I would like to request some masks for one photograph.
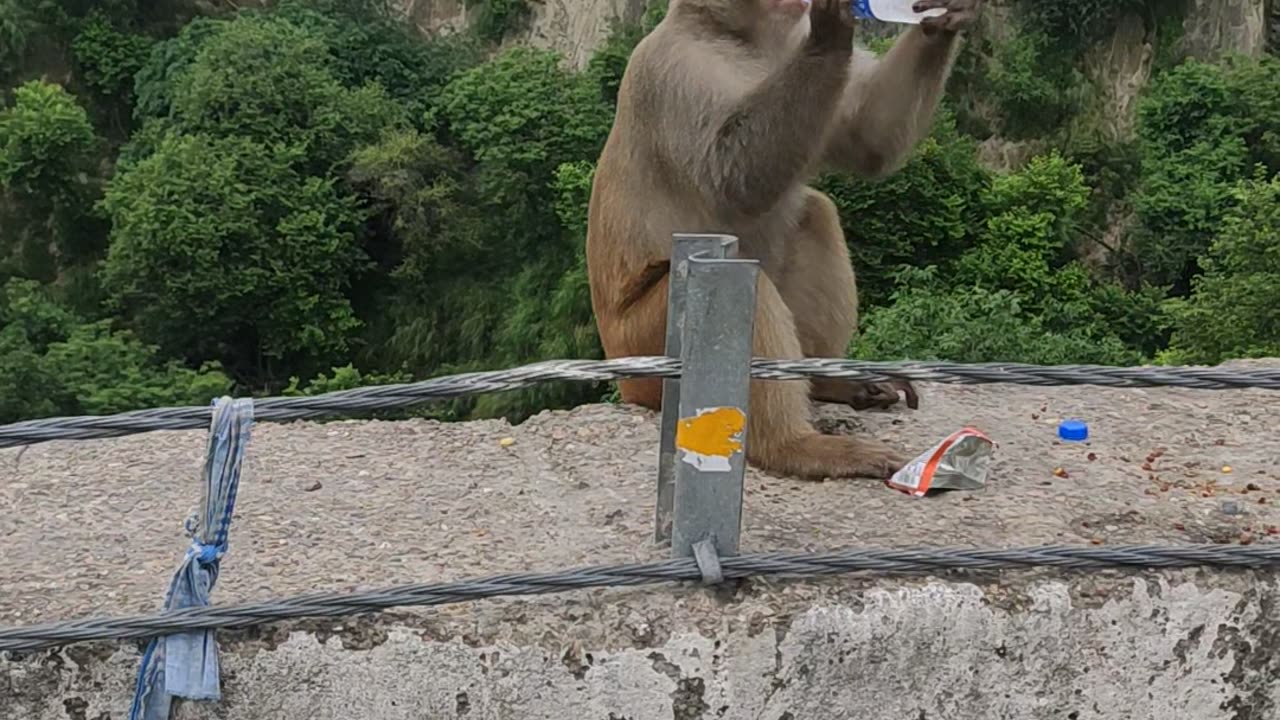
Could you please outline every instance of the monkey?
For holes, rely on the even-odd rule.
[[[620,83],[614,122],[598,159],[590,193],[585,251],[591,304],[606,358],[664,354],[671,237],[678,232],[721,233],[738,237],[740,256],[760,263],[752,355],[771,358],[844,357],[858,322],[856,279],[835,203],[809,184],[822,169],[846,171],[873,182],[899,170],[929,130],[958,50],[958,37],[976,18],[981,0],[918,0],[916,12],[942,7],[947,11],[906,30],[882,58],[855,46],[851,0],[672,0],[667,15],[633,50]],[[893,406],[901,389],[910,408],[918,407],[918,397],[910,382],[870,383],[833,380],[770,381],[750,380],[746,450],[748,463],[766,471],[806,479],[891,476],[906,459],[881,439],[820,433],[811,419],[812,402],[845,403],[856,409]],[[655,410],[661,408],[661,379],[634,378],[618,381],[622,401]]]

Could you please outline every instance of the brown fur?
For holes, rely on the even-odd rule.
[[[918,28],[907,31],[883,59],[816,37],[833,34],[808,16],[780,18],[774,0],[673,0],[666,19],[636,47],[620,85],[616,122],[598,164],[589,207],[587,257],[593,308],[607,358],[664,354],[670,243],[675,232],[718,232],[738,236],[740,255],[761,261],[753,351],[760,358],[843,357],[858,321],[855,277],[834,203],[806,184],[823,166],[847,170],[872,179],[897,171],[929,126],[954,56],[954,36],[928,37]],[[770,471],[809,478],[863,476],[884,477],[902,465],[903,457],[877,439],[819,434],[811,423],[809,397],[861,407],[896,403],[898,390],[885,384],[752,380],[747,445],[749,462]],[[636,379],[619,382],[623,400],[656,409],[661,405],[661,380]],[[828,19],[837,0],[814,0],[820,4]]]

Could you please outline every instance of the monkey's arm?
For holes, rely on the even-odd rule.
[[[846,52],[813,53],[801,51],[751,90],[735,93],[724,89],[732,83],[718,81],[741,71],[730,62],[688,64],[686,79],[664,81],[659,121],[665,126],[658,133],[672,166],[687,168],[689,182],[716,209],[751,215],[766,211],[812,168],[821,155],[825,131],[838,109],[841,88],[846,84],[850,55]]]
[[[891,174],[904,165],[919,142],[928,134],[959,46],[958,33],[928,37],[916,26],[903,34],[883,57],[877,58],[868,51],[859,50],[853,56],[838,121],[831,129],[823,159],[828,166],[869,178],[881,178]]]

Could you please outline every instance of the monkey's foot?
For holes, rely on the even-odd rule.
[[[823,402],[846,404],[857,410],[876,409],[888,409],[901,401],[900,392],[905,396],[907,406],[912,409],[919,409],[919,397],[912,383],[906,380],[895,380],[883,382],[861,382],[822,378],[813,380],[813,399]]]
[[[752,462],[763,469],[786,475],[792,475],[807,479],[842,478],[863,478],[886,479],[907,463],[907,458],[882,441],[863,437],[842,435],[829,435],[813,432],[799,437],[761,456],[753,457]]]

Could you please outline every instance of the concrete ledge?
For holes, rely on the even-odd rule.
[[[1259,720],[1279,717],[1280,624],[1275,574],[1205,570],[1082,574],[1043,570],[940,578],[852,576],[814,581],[755,581],[714,591],[694,586],[588,591],[527,599],[506,599],[333,622],[301,622],[220,634],[225,687],[222,704],[180,704],[176,718],[317,719],[794,720],[852,719]],[[216,603],[262,600],[318,589],[341,590],[660,559],[667,553],[651,544],[657,417],[630,407],[591,406],[536,416],[525,423],[340,422],[256,426]],[[744,508],[743,552],[792,551],[895,545],[1013,547],[1046,544],[1273,542],[1280,536],[1280,403],[1273,392],[921,385],[921,410],[859,413],[823,408],[823,425],[838,433],[857,428],[917,453],[963,425],[977,425],[998,443],[987,488],[913,499],[868,481],[810,483],[749,471]],[[196,503],[205,433],[181,431],[86,442],[54,442],[0,455],[0,626],[155,611],[186,543],[181,522]],[[140,644],[96,643],[0,661],[0,720],[119,720],[127,716]],[[1092,425],[1089,445],[1059,444],[1053,430],[1062,417],[1083,417]]]
[[[341,622],[303,622],[221,634],[225,697],[220,704],[180,702],[174,718],[234,720],[289,718],[389,720],[498,718],[631,720],[887,718],[957,720],[1002,718],[1251,720],[1277,717],[1280,625],[1276,582],[1246,573],[1187,572],[1076,577],[1066,582],[1013,573],[978,583],[916,579],[781,583],[753,580],[736,589],[714,591],[690,586],[630,591],[577,592],[523,602],[507,600]],[[30,655],[5,663],[0,679],[6,720],[101,720],[125,717],[138,660],[137,646],[101,643]]]

